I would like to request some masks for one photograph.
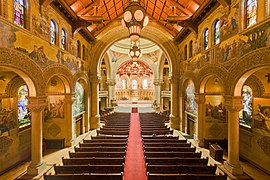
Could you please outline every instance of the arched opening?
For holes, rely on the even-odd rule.
[[[82,84],[80,82],[76,82],[75,87],[75,100],[72,105],[72,115],[74,120],[75,118],[75,133],[77,137],[83,133],[84,122],[85,106],[86,101],[85,100],[85,91]]]

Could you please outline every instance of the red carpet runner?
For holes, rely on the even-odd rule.
[[[147,180],[146,173],[145,163],[143,149],[141,138],[139,115],[135,109],[136,108],[132,108],[132,111],[130,119],[130,126],[128,142],[126,157],[124,173],[124,180]]]

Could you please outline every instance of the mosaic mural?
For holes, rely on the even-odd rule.
[[[76,81],[75,92],[75,100],[72,105],[72,112],[73,116],[74,116],[84,111],[85,111],[84,90],[81,84],[77,82]]]
[[[254,98],[253,101],[253,107],[254,113],[253,111],[254,128],[256,128],[264,130],[268,132],[270,132],[270,108],[269,103],[270,105],[270,99],[264,98]]]
[[[205,119],[206,117],[206,122],[226,123],[226,110],[223,103],[224,103],[224,98],[221,96],[206,96],[206,105],[205,103],[206,108]]]
[[[49,96],[47,100],[47,105],[44,110],[44,119],[47,120],[53,118],[64,118],[64,97],[62,96]]]
[[[17,126],[15,119],[16,117],[15,111],[14,109],[4,108],[2,106],[2,99],[0,99],[0,136],[4,133],[10,131],[12,129],[16,128]]]

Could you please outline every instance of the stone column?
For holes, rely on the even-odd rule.
[[[171,105],[170,122],[170,127],[176,129],[180,129],[179,109],[178,107],[179,103],[179,94],[178,96],[179,90],[179,80],[178,76],[174,76],[170,78],[171,88]]]
[[[65,146],[70,146],[74,145],[76,137],[75,130],[75,120],[73,119],[72,108],[72,104],[75,100],[75,94],[67,94],[65,95],[64,104],[64,109],[65,114],[66,134]]]
[[[225,169],[230,173],[234,175],[239,175],[243,174],[243,169],[240,164],[239,161],[239,111],[243,108],[243,104],[242,103],[243,97],[241,96],[225,96],[225,106],[228,112],[228,159],[224,164]]]
[[[115,87],[116,83],[115,79],[108,79],[106,83],[107,83],[109,92],[108,91],[109,98],[108,102],[110,107],[111,105],[112,107],[111,100],[114,99],[115,99]]]
[[[85,106],[84,121],[84,133],[89,131],[90,128],[88,127],[90,126],[89,121],[90,108],[89,103],[90,103],[89,92],[87,93],[85,93]]]
[[[31,112],[32,121],[31,126],[31,163],[28,167],[27,171],[28,175],[32,175],[35,176],[39,174],[43,171],[44,171],[46,167],[46,163],[43,161],[42,154],[42,113],[44,109],[46,106],[46,97],[44,96],[42,97],[30,97],[28,98],[29,102],[29,104],[27,107]]]
[[[161,104],[161,85],[163,84],[163,80],[161,79],[156,79],[154,80],[155,92],[155,98],[157,105],[157,107],[160,107],[160,109],[162,109]]]
[[[195,101],[197,102],[198,106],[198,111],[197,120],[196,124],[197,124],[196,130],[195,132],[197,133],[195,137],[196,142],[197,140],[198,146],[204,146],[203,140],[204,136],[205,120],[205,95],[203,94],[196,94],[195,97]]]
[[[91,116],[90,125],[90,129],[94,129],[99,128],[100,124],[99,106],[99,86],[100,78],[96,75],[92,75],[91,77],[90,75],[91,89]]]

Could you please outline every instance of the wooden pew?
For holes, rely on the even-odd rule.
[[[93,152],[91,151],[100,152],[104,152],[102,151],[111,152],[124,152],[126,149],[126,147],[74,147],[75,152]]]
[[[65,166],[58,165],[54,165],[55,174],[68,174],[91,173],[120,173],[124,171],[124,165],[63,165]]]
[[[171,147],[190,147],[191,145],[191,143],[179,143],[165,142],[159,143],[161,142],[143,142],[143,145],[146,147],[165,147],[163,146]]]
[[[88,143],[79,143],[79,146],[82,147],[125,147],[127,143],[125,142],[90,142]]]
[[[221,175],[197,174],[159,174],[149,173],[147,174],[148,180],[225,180],[227,179],[227,175]]]
[[[142,138],[145,139],[177,139],[178,141],[179,137],[180,136],[155,136],[149,135],[151,136],[147,135],[143,135]]]
[[[152,165],[186,165],[190,164],[197,165],[207,165],[208,163],[208,156],[207,158],[203,158],[191,157],[145,157],[145,162]]]
[[[147,131],[141,131],[141,134],[144,135],[150,135],[154,134],[158,135],[163,134],[173,134],[173,130],[151,130]]]
[[[88,140],[84,139],[83,141],[84,143],[99,142],[126,142],[129,140],[127,138],[123,139],[119,139],[109,138],[111,139],[107,138],[109,139],[90,139],[92,140],[86,139]]]
[[[123,178],[123,173],[114,173],[106,174],[93,173],[89,174],[53,174],[55,175],[49,174],[45,174],[44,177],[45,180],[79,180],[113,180],[122,180]]]
[[[146,142],[163,142],[161,143],[166,142],[173,142],[184,143],[188,142],[185,140],[173,139],[167,138],[169,139],[162,138],[164,139],[153,139],[155,138],[151,139],[147,139],[143,138],[143,141]]]
[[[91,136],[91,139],[113,139],[111,138],[116,139],[127,139],[128,137],[128,135],[124,136],[105,136],[99,135],[101,136]]]
[[[125,163],[125,157],[92,157],[87,157],[89,158],[83,157],[85,158],[62,158],[62,161],[64,165],[85,165],[89,164],[96,165],[117,165]]]
[[[145,156],[150,157],[195,157],[200,158],[201,156],[201,152],[148,152],[146,151],[144,152]]]
[[[196,147],[176,147],[164,146],[162,147],[144,147],[144,150],[147,152],[163,152],[161,151],[170,152],[194,152],[196,151]]]
[[[101,152],[97,151],[99,152],[69,152],[69,156],[70,158],[85,157],[121,157],[125,156],[126,152],[125,151],[123,152]]]
[[[147,164],[146,167],[147,172],[153,173],[166,174],[210,174],[215,175],[215,173],[217,168],[216,164],[215,166],[199,165],[155,165]]]
[[[105,130],[97,130],[97,134],[100,135],[98,134],[109,135],[128,135],[129,133],[129,131],[128,130],[124,131],[119,131]]]

